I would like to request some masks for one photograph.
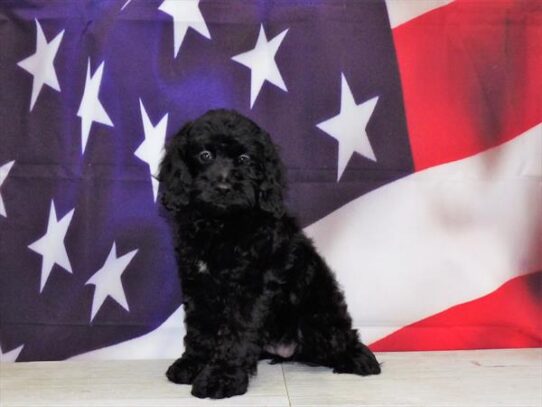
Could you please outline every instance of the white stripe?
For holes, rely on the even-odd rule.
[[[452,2],[452,0],[386,0],[386,4],[390,21],[390,24],[392,29],[423,14],[446,5]]]
[[[463,302],[483,296],[519,274],[542,269],[542,259],[535,242],[541,237],[542,214],[538,205],[542,202],[542,174],[540,152],[542,148],[542,126],[540,125],[507,143],[472,157],[422,171],[387,185],[348,204],[307,228],[307,232],[336,273],[345,293],[355,326],[360,327],[365,341],[370,343],[399,328]]]
[[[451,306],[480,297],[496,289],[503,283],[519,274],[542,269],[542,258],[534,243],[541,238],[542,215],[537,205],[542,201],[542,124],[505,144],[466,159],[428,169],[399,180],[358,198],[307,228],[306,233],[312,237],[320,252],[335,271],[345,294],[356,327],[360,328],[364,342],[370,343],[405,325],[434,314]],[[76,359],[173,358],[180,356],[184,331],[182,326],[183,314],[180,307],[161,327],[147,335],[118,345],[81,355]]]
[[[169,358],[171,359],[180,357],[183,350],[183,338],[186,332],[183,325],[184,317],[184,312],[180,306],[162,325],[155,330],[145,335],[125,342],[82,354],[69,358],[72,360],[114,359],[156,359]]]

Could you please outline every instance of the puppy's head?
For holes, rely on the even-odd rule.
[[[267,133],[253,122],[235,111],[225,110],[212,110],[192,122],[186,124],[173,138],[167,146],[158,177],[163,187],[162,202],[167,209],[173,212],[181,211],[187,207],[196,207],[214,213],[223,214],[236,211],[251,209],[260,209],[280,218],[284,211],[282,195],[283,185],[282,166],[275,147]]]

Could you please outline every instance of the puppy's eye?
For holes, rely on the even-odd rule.
[[[198,156],[201,162],[207,162],[213,159],[213,156],[211,152],[207,150],[203,150],[205,151],[200,152]]]
[[[238,156],[237,161],[240,163],[245,163],[249,161],[250,160],[250,156],[247,154],[242,154]]]

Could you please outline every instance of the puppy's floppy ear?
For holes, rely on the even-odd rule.
[[[187,143],[187,138],[192,124],[189,122],[175,135],[165,148],[165,153],[160,165],[158,180],[162,183],[163,191],[161,198],[162,203],[169,211],[178,211],[184,206],[188,205],[190,197],[190,190],[192,178],[186,163],[184,155],[184,150]]]
[[[283,191],[285,187],[283,164],[280,159],[276,148],[269,135],[265,132],[264,136],[266,140],[264,148],[264,177],[260,185],[260,189],[258,199],[259,207],[263,210],[272,214],[277,218],[282,217],[285,211],[283,200]]]

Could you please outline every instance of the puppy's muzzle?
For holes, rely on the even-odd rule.
[[[215,186],[217,190],[224,193],[229,191],[231,188],[231,183],[221,181],[217,183],[216,184]]]
[[[231,190],[232,186],[230,180],[231,171],[233,167],[231,160],[223,159],[219,159],[214,165],[213,170],[214,186],[218,191],[222,192],[226,192]]]

